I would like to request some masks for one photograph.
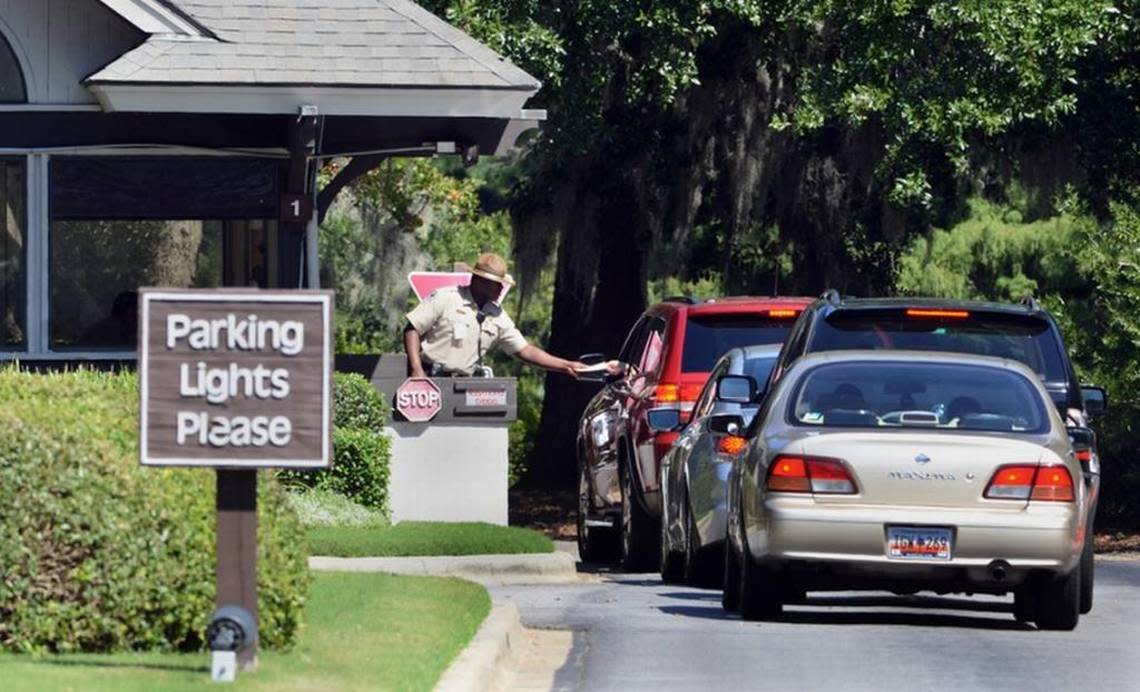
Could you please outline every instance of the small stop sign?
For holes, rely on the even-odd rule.
[[[409,422],[427,422],[434,418],[442,408],[442,401],[441,390],[432,380],[425,378],[408,378],[397,390],[395,396],[396,408]]]

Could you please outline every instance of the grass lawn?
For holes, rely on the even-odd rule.
[[[444,669],[471,638],[490,609],[490,599],[483,587],[461,580],[373,574],[317,573],[305,612],[305,625],[298,646],[291,652],[261,652],[258,672],[238,675],[236,690],[430,690]],[[54,656],[0,655],[0,688],[7,692],[62,690],[152,691],[222,689],[209,682],[209,653],[159,654],[58,655]]]
[[[359,557],[458,555],[535,553],[551,553],[554,548],[552,541],[544,535],[529,529],[478,523],[403,522],[394,526],[372,527],[343,527],[315,526],[309,528],[310,554],[324,556]]]

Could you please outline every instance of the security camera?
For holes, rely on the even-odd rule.
[[[207,640],[211,651],[237,651],[252,645],[256,643],[258,638],[257,622],[253,614],[246,609],[239,606],[227,605],[217,609],[212,616],[206,631]]]

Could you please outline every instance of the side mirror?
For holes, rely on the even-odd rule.
[[[754,379],[750,376],[738,375],[724,375],[717,381],[717,401],[729,403],[746,404],[754,403],[758,388]]]
[[[661,408],[657,409],[653,409],[647,412],[647,420],[648,426],[651,432],[656,433],[671,432],[677,430],[681,425],[681,413],[678,409]]]
[[[734,414],[719,414],[708,417],[708,424],[709,430],[715,433],[738,436],[744,427],[744,421],[742,416]]]
[[[1086,414],[1091,417],[1099,416],[1107,411],[1108,407],[1108,397],[1105,389],[1097,386],[1082,386],[1082,397]]]

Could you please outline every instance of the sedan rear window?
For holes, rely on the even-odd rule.
[[[907,362],[864,361],[821,365],[805,373],[799,382],[789,413],[793,423],[821,427],[894,428],[922,428],[1039,433],[1049,429],[1046,405],[1039,393],[1026,378],[1014,372],[992,367],[964,364],[942,364]]]
[[[777,321],[753,315],[729,314],[712,315],[689,315],[687,322],[682,357],[682,371],[686,373],[709,372],[721,356],[731,349],[744,346],[783,343],[790,330],[793,320]]]
[[[862,349],[878,349],[958,352],[1004,358],[1024,363],[1047,382],[1066,382],[1068,378],[1059,343],[1046,320],[1027,315],[1003,315],[995,313],[915,310],[910,312],[933,313],[937,316],[908,316],[907,311],[839,310],[818,323],[809,348],[810,352]],[[956,316],[946,318],[938,317],[937,313],[949,313]]]

